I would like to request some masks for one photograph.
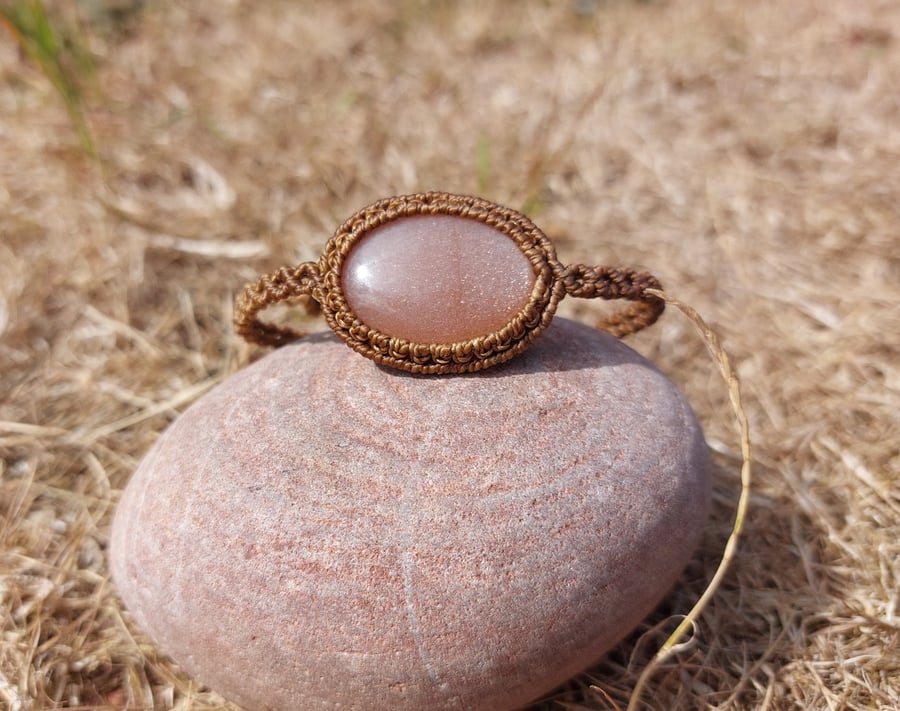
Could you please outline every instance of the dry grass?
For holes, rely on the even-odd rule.
[[[473,2],[241,3],[215,3],[158,3],[113,29],[95,20],[90,37],[100,89],[87,104],[104,170],[84,154],[60,96],[7,35],[0,35],[0,604],[0,706],[22,711],[55,708],[224,709],[224,701],[187,679],[131,626],[110,585],[104,558],[111,509],[135,465],[158,434],[192,398],[245,363],[250,353],[230,331],[230,309],[235,290],[262,270],[314,257],[338,222],[364,204],[390,194],[431,188],[474,193],[530,212],[555,238],[563,260],[643,266],[713,323],[739,368],[756,447],[756,482],[747,529],[732,569],[700,620],[694,644],[654,674],[643,697],[650,709],[900,709],[900,418],[900,40],[897,2],[674,2]],[[647,627],[689,609],[711,577],[730,527],[737,493],[738,445],[724,387],[691,327],[674,310],[661,325],[632,340],[685,388],[718,456],[714,517],[694,562]],[[598,665],[536,708],[609,709],[624,707],[639,674],[666,634],[638,631]],[[585,315],[595,304],[567,304],[565,314]]]

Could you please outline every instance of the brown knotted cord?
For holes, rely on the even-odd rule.
[[[565,285],[567,295],[583,298],[622,299],[637,302],[630,307],[612,315],[597,323],[596,327],[620,338],[636,332],[653,324],[665,310],[665,302],[657,297],[646,293],[647,289],[663,290],[660,282],[649,272],[637,272],[631,269],[576,264],[566,267],[560,277]]]
[[[264,323],[258,319],[259,312],[276,303],[297,301],[305,297],[313,297],[313,292],[320,279],[317,264],[307,262],[294,267],[283,267],[272,274],[261,276],[256,283],[248,284],[236,300],[234,321],[236,332],[246,340],[261,345],[278,347],[306,335],[290,329]],[[307,311],[313,312],[318,310],[317,301],[306,301]]]
[[[317,263],[306,262],[294,267],[284,267],[247,285],[235,303],[236,331],[249,342],[277,347],[305,335],[299,332],[260,321],[257,315],[271,304],[304,301],[309,312],[320,306],[329,326],[356,351],[379,363],[415,373],[440,374],[477,371],[508,360],[525,349],[550,322],[560,299],[566,295],[584,298],[624,299],[635,303],[596,325],[620,338],[653,324],[664,310],[665,302],[646,290],[662,290],[659,281],[651,274],[630,269],[576,264],[564,268],[556,259],[554,247],[547,237],[525,215],[480,198],[434,192],[388,198],[358,211],[337,230]],[[536,277],[529,303],[499,331],[454,344],[415,343],[379,332],[363,323],[351,310],[341,288],[341,272],[345,258],[355,244],[372,230],[395,219],[424,214],[454,215],[480,221],[509,236],[532,263]]]

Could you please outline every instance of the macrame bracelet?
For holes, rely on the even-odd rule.
[[[620,338],[653,324],[664,310],[665,303],[645,290],[662,290],[659,281],[649,273],[623,268],[559,264],[552,242],[523,214],[476,197],[432,192],[384,199],[360,210],[337,229],[318,261],[282,268],[246,286],[236,301],[235,323],[237,332],[248,341],[262,345],[280,346],[305,334],[260,321],[258,314],[272,304],[305,301],[309,310],[320,308],[329,326],[352,348],[375,362],[414,373],[441,374],[477,371],[506,361],[526,349],[550,322],[562,296],[627,300],[634,303],[596,325]]]

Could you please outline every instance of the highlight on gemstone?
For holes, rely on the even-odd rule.
[[[502,328],[529,302],[535,281],[535,271],[529,259],[510,236],[477,219],[438,214],[403,217],[379,226],[363,236],[350,250],[341,269],[341,289],[352,312],[367,326],[384,334],[417,343],[449,344],[484,336]]]

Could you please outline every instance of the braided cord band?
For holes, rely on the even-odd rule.
[[[236,301],[235,322],[237,332],[248,341],[262,345],[279,346],[305,335],[296,331],[259,321],[258,314],[273,303],[306,301],[307,308],[319,306],[330,328],[353,349],[378,363],[415,373],[432,374],[474,372],[508,360],[528,347],[553,318],[559,300],[566,295],[584,298],[625,299],[635,303],[602,321],[597,326],[620,338],[653,324],[664,310],[664,301],[646,291],[661,288],[659,281],[649,273],[601,266],[592,267],[579,264],[563,267],[557,260],[552,242],[525,215],[480,198],[433,192],[384,199],[357,212],[336,230],[317,263],[307,262],[294,267],[284,267],[246,286]],[[444,215],[476,220],[509,237],[530,262],[536,278],[527,304],[501,328],[493,332],[455,343],[418,343],[378,331],[360,320],[348,303],[342,287],[342,269],[352,248],[375,229],[394,220],[421,215]]]
[[[636,302],[629,307],[612,315],[596,324],[597,328],[604,330],[619,338],[632,334],[655,323],[665,309],[665,303],[662,299],[647,293],[647,289],[663,290],[660,282],[651,274],[630,269],[577,264],[566,267],[560,277],[564,284],[568,295],[584,298],[623,299]]]
[[[236,332],[246,340],[260,345],[277,347],[306,335],[290,329],[268,324],[259,320],[258,314],[271,305],[282,302],[294,302],[306,297],[313,298],[315,302],[307,302],[307,309],[311,311],[318,310],[314,304],[318,301],[314,292],[319,282],[318,264],[307,262],[294,267],[283,267],[271,274],[263,275],[254,283],[246,285],[236,301],[234,321]]]

